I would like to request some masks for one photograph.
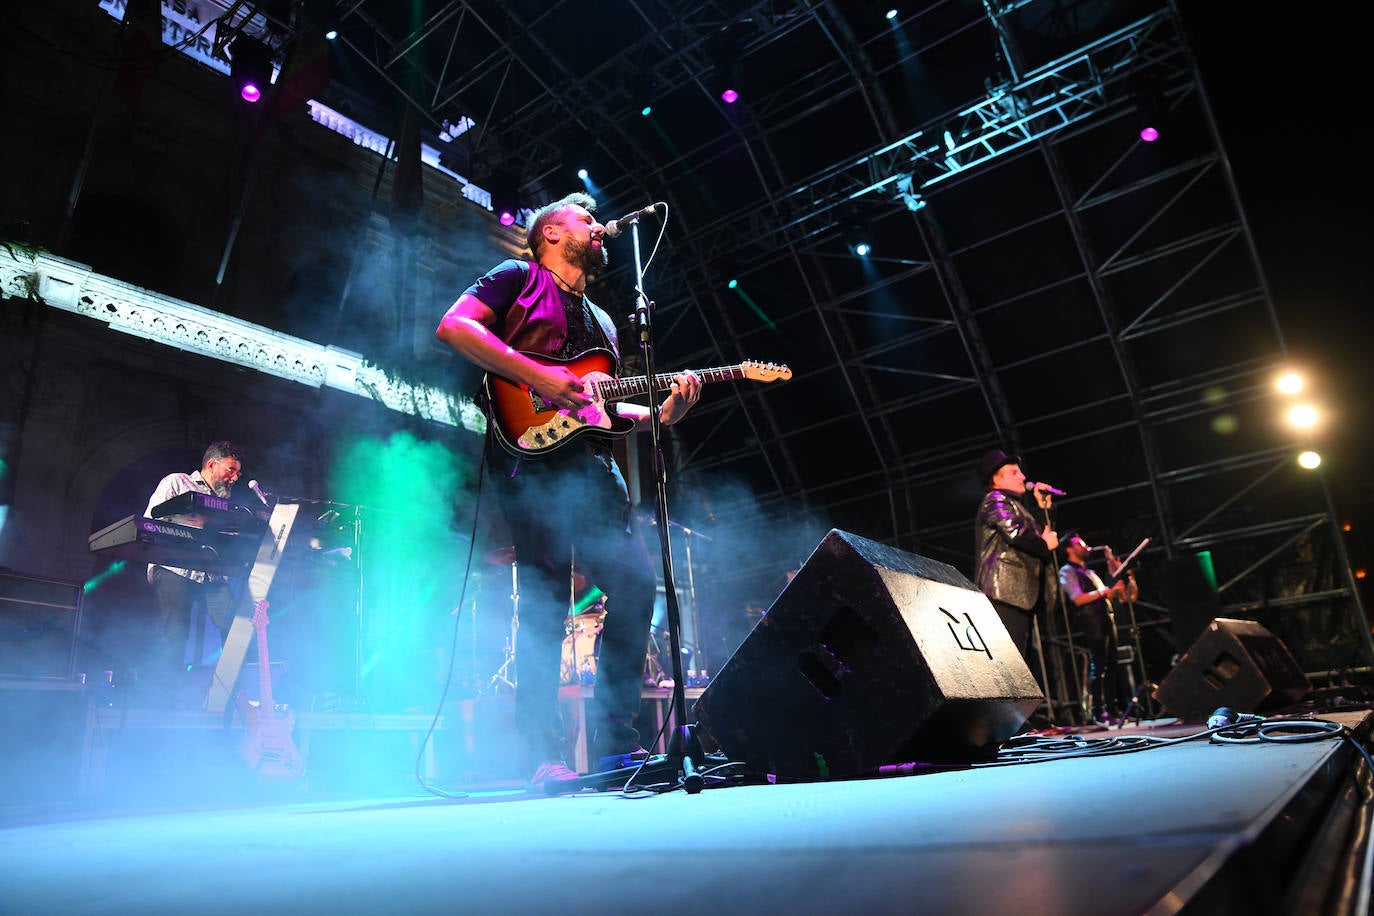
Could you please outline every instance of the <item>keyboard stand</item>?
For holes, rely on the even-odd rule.
[[[265,599],[274,578],[299,509],[299,504],[278,504],[273,510],[255,561],[249,573],[247,587],[241,595],[204,703],[204,709],[218,714],[224,711],[239,676],[250,643],[255,634],[252,618],[255,602]]]

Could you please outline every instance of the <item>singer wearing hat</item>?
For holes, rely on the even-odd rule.
[[[1017,456],[993,448],[978,461],[977,472],[985,493],[977,512],[975,527],[976,584],[990,600],[1019,651],[1025,656],[1034,618],[1055,602],[1054,551],[1060,542],[1046,515],[1053,502],[1049,486],[1033,484],[1034,505],[1045,515],[1042,523],[1026,504],[1028,484]]]

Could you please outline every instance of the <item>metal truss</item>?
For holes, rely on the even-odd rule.
[[[1219,556],[1226,609],[1332,604],[1367,664],[1374,650],[1323,482],[1291,473],[1297,442],[1258,437],[1193,462],[1179,446],[1180,434],[1218,411],[1207,392],[1225,389],[1228,410],[1258,412],[1269,402],[1264,376],[1283,362],[1287,350],[1205,92],[1173,6],[1168,3],[1033,68],[1024,68],[1007,17],[1039,0],[942,10],[947,34],[985,28],[1001,45],[1009,74],[989,75],[982,95],[917,125],[902,124],[877,84],[906,62],[845,31],[851,12],[832,2],[626,4],[648,26],[643,36],[591,68],[575,67],[540,33],[539,22],[566,4],[556,1],[523,25],[518,11],[472,2],[445,3],[420,29],[395,40],[371,20],[367,1],[349,4],[346,13],[373,30],[370,59],[379,72],[392,75],[417,43],[468,41],[484,50],[461,70],[428,74],[428,105],[437,118],[449,107],[479,123],[468,140],[474,161],[497,160],[521,175],[527,189],[540,190],[564,157],[566,135],[584,132],[615,164],[618,174],[604,186],[611,200],[691,194],[691,174],[736,154],[753,163],[759,190],[690,225],[652,277],[659,333],[672,336],[685,360],[747,359],[760,324],[723,291],[720,279],[799,277],[792,306],[776,318],[816,341],[810,375],[829,378],[826,409],[804,414],[770,390],[741,388],[698,406],[686,446],[694,475],[747,474],[757,483],[751,493],[714,502],[714,518],[727,525],[765,527],[794,512],[850,524],[896,544],[966,568],[971,505],[952,498],[980,451],[1000,443],[1048,456],[1107,447],[1132,454],[1130,471],[1074,490],[1087,525],[1149,534],[1163,562],[1211,549]],[[626,86],[650,87],[649,103],[685,87],[708,93],[711,35],[747,23],[743,55],[759,54],[804,30],[820,30],[842,53],[819,58],[805,75],[753,97],[748,120],[661,157],[650,155],[626,126],[646,99]],[[1125,171],[1126,145],[1096,140],[1135,111],[1133,88],[1142,74],[1153,77],[1171,111],[1191,111],[1203,139],[1192,156],[1142,174]],[[1047,175],[1053,201],[1011,223],[950,244],[941,228],[947,206],[1013,166]],[[967,264],[982,251],[1050,224],[1063,228],[1073,251],[1060,275],[1000,291],[985,290]],[[781,137],[806,119],[863,105],[879,141],[792,178]],[[1092,333],[1054,347],[1012,353],[992,339],[1004,314],[1031,320],[1032,304],[1076,288],[1094,321]],[[857,285],[831,254],[857,206],[869,221],[890,220],[913,240],[893,270]],[[1017,378],[1080,357],[1113,376],[1110,388],[1040,407],[1017,397]],[[1256,342],[1246,351],[1191,361],[1176,341],[1232,319],[1253,325]],[[1298,594],[1275,595],[1274,562],[1313,541],[1334,561],[1335,577],[1314,573]],[[922,438],[903,428],[907,418],[979,404],[986,420]],[[943,309],[913,317],[869,305],[875,296],[917,285]],[[817,471],[810,444],[833,430],[852,457]],[[721,587],[758,578],[770,563],[765,559],[739,562],[718,577]],[[1120,232],[1100,215],[1142,199],[1130,231]],[[1135,302],[1132,280],[1148,270],[1159,282],[1153,295]],[[602,278],[601,302],[627,284],[626,267]],[[933,348],[959,357],[937,368],[920,361]],[[1176,370],[1162,379],[1141,368],[1166,358]],[[895,325],[875,339],[863,331],[875,319]],[[1078,149],[1092,142],[1102,147],[1086,169]],[[932,35],[911,53],[920,56],[944,37]],[[1281,485],[1285,500],[1256,499]],[[1185,213],[1200,198],[1211,208]]]

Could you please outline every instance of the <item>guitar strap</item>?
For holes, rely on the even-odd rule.
[[[595,318],[600,326],[606,341],[608,349],[613,353],[618,363],[620,357],[618,346],[617,333],[613,322],[607,312],[584,298],[584,303],[591,315]]]

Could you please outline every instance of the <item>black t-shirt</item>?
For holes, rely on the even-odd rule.
[[[502,322],[527,281],[531,264],[523,260],[507,259],[474,282],[465,292],[483,302],[497,315],[498,323]],[[594,348],[608,348],[608,344],[599,322],[592,313],[589,302],[560,288],[569,330],[563,345],[554,356],[560,359],[568,359]]]

